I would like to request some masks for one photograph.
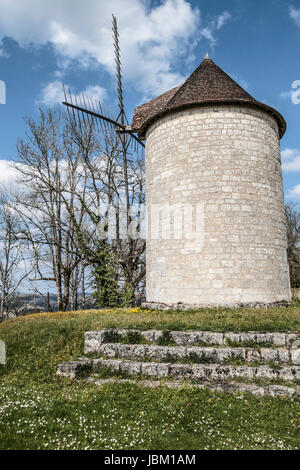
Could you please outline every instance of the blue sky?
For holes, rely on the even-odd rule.
[[[183,82],[201,62],[208,51],[213,60],[256,98],[278,109],[287,120],[288,130],[281,143],[283,159],[285,196],[300,201],[300,90],[300,35],[300,0],[170,0],[164,1],[130,0],[59,0],[0,0],[0,79],[6,83],[6,104],[0,104],[0,180],[7,180],[12,176],[6,162],[16,157],[15,145],[18,137],[24,137],[25,127],[23,117],[36,116],[39,102],[53,106],[61,101],[61,82],[65,83],[76,93],[82,92],[101,100],[112,109],[116,106],[116,88],[113,74],[114,68],[111,33],[111,13],[118,17],[120,31],[126,107],[129,121],[135,106]]]

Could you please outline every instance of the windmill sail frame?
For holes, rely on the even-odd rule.
[[[70,102],[68,101],[65,87],[63,86],[65,100],[61,103],[68,108],[69,118],[73,120],[76,124],[76,113],[80,128],[81,127],[86,124],[86,118],[91,125],[89,117],[90,116],[92,122],[96,121],[99,129],[99,123],[102,131],[104,123],[114,127],[114,128],[120,136],[123,153],[127,152],[133,138],[135,146],[133,150],[138,151],[138,144],[145,149],[145,144],[132,130],[128,123],[124,106],[123,95],[123,88],[120,56],[119,35],[118,31],[117,18],[112,14],[112,27],[114,39],[114,43],[116,70],[117,85],[118,89],[119,110],[119,114],[116,120],[104,115],[101,103],[94,102],[92,98],[87,98],[83,95],[80,97],[74,96],[74,103],[70,89],[69,91]],[[70,108],[73,112],[71,117]],[[80,120],[82,115],[83,122]],[[130,139],[126,139],[128,135]],[[78,103],[79,98],[81,102]]]

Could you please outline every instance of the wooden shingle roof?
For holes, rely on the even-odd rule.
[[[132,128],[142,137],[144,136],[147,128],[152,122],[161,116],[182,109],[190,107],[213,103],[220,104],[224,103],[246,105],[258,108],[263,109],[274,116],[278,124],[280,137],[282,137],[286,130],[286,122],[280,113],[274,109],[256,100],[232,79],[219,67],[209,58],[207,57],[186,81],[183,85],[173,89],[137,108],[134,113],[132,124]]]

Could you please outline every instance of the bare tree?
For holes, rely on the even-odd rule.
[[[104,123],[96,127],[95,122],[86,118],[80,121],[74,114],[70,116],[70,134],[75,144],[79,148],[82,155],[82,165],[86,190],[84,194],[78,194],[81,204],[85,209],[90,221],[89,227],[93,227],[92,232],[85,231],[86,227],[77,223],[76,217],[66,198],[65,202],[70,214],[75,222],[74,226],[77,231],[77,237],[81,244],[81,248],[91,264],[97,264],[99,258],[97,241],[101,238],[109,242],[119,266],[119,276],[123,287],[134,294],[144,287],[145,269],[145,241],[140,234],[145,200],[144,185],[145,180],[144,163],[144,156],[139,154],[129,154],[128,147],[122,135],[115,128]]]
[[[89,285],[90,287],[90,281],[89,283],[90,276],[87,276],[88,269],[88,265],[83,260],[80,264],[79,263],[73,271],[70,285],[70,309],[72,310],[85,309],[86,305],[86,290]]]
[[[16,294],[22,283],[29,274],[27,270],[25,262],[24,249],[20,242],[15,236],[15,229],[18,222],[16,217],[14,214],[6,204],[6,197],[2,194],[0,197],[0,287],[1,291],[0,308],[0,319],[5,320],[9,313],[18,313],[18,307],[16,301]]]
[[[124,155],[124,142],[116,129],[105,125],[97,128],[92,120],[87,119],[79,120],[75,118],[68,119],[62,111],[41,108],[39,120],[26,119],[29,131],[26,139],[18,142],[18,162],[15,166],[21,188],[15,197],[13,208],[20,222],[18,237],[30,250],[32,254],[33,282],[54,282],[57,290],[58,309],[64,311],[69,307],[77,308],[79,304],[79,288],[81,292],[81,305],[85,304],[86,270],[100,262],[99,253],[99,242],[104,239],[108,242],[118,266],[118,282],[120,287],[130,292],[133,299],[135,292],[143,289],[145,273],[145,242],[139,234],[144,202],[144,163],[143,156],[129,155],[127,148]]]
[[[85,210],[76,199],[76,194],[79,189],[84,195],[84,187],[81,186],[82,178],[79,174],[80,156],[69,139],[63,112],[48,110],[40,108],[40,119],[36,122],[31,119],[26,119],[29,130],[26,141],[20,140],[17,145],[19,161],[15,166],[19,176],[18,180],[22,189],[15,197],[14,210],[18,216],[20,223],[18,238],[26,243],[32,254],[32,260],[34,275],[31,282],[42,281],[55,283],[57,292],[57,309],[64,311],[68,308],[70,297],[71,281],[74,277],[74,273],[82,260],[82,255],[77,242],[73,221],[66,209],[64,201],[68,199],[68,206],[76,213],[79,226],[83,223]]]
[[[290,279],[293,284],[297,279],[297,268],[299,268],[300,262],[300,210],[295,202],[288,202],[285,207],[286,214],[287,234],[288,248],[287,246],[288,261],[290,273]]]

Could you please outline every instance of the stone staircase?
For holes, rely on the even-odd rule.
[[[197,387],[218,391],[240,393],[251,393],[255,395],[283,396],[295,399],[300,399],[300,333],[260,333],[256,332],[236,333],[225,333],[198,331],[191,332],[150,330],[146,331],[119,329],[104,329],[85,333],[84,350],[85,356],[73,361],[58,365],[57,376],[79,379],[99,385],[116,382],[125,382],[136,383],[148,387],[157,387],[163,385],[171,388],[186,387]]]

